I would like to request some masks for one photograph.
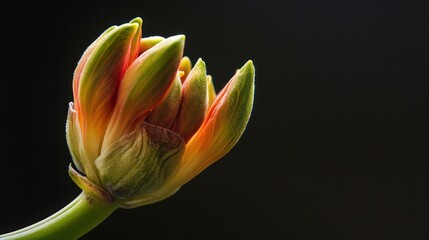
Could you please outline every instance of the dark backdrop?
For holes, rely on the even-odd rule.
[[[256,67],[256,85],[255,106],[247,130],[238,144],[229,154],[182,188],[180,192],[163,202],[131,210],[119,210],[82,239],[217,239],[425,239],[428,215],[423,209],[426,205],[428,161],[428,39],[428,4],[402,1],[178,1],[140,1],[125,1],[92,3],[31,1],[1,2],[2,43],[1,86],[0,233],[26,226],[51,214],[72,200],[80,191],[68,177],[67,167],[71,160],[64,137],[64,128],[68,102],[72,100],[71,82],[74,69],[85,48],[105,29],[111,25],[124,23],[137,16],[144,18],[143,36],[168,36],[183,33],[187,35],[185,52],[194,62],[200,57],[204,58],[218,90],[248,58],[253,60]]]

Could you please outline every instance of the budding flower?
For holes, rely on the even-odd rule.
[[[72,175],[80,174],[79,178],[91,183],[122,202],[122,206],[127,208],[140,206],[161,200],[175,193],[180,187],[227,153],[236,143],[244,131],[252,109],[254,89],[254,68],[251,61],[247,62],[217,95],[211,77],[207,75],[205,64],[200,58],[193,67],[189,58],[183,56],[184,36],[180,35],[167,38],[157,37],[141,38],[142,19],[136,18],[129,23],[107,29],[85,52],[76,69],[73,81],[73,89],[74,103],[70,104],[69,112],[66,128],[67,140],[77,171],[70,171]]]

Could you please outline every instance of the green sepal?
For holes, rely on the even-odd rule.
[[[84,176],[79,172],[73,168],[72,164],[70,164],[68,169],[69,175],[79,188],[81,188],[84,192],[90,196],[94,197],[107,203],[111,203],[116,201],[115,197],[100,187],[93,183]]]
[[[84,158],[84,151],[81,145],[82,141],[79,124],[76,114],[78,113],[75,111],[73,102],[70,102],[69,105],[68,114],[66,124],[66,139],[72,158],[74,163],[80,172],[85,173],[85,169],[89,166],[85,166],[85,162],[83,162]]]
[[[123,199],[129,199],[135,196],[150,193],[161,188],[164,182],[174,170],[183,153],[185,145],[184,140],[178,135],[167,129],[144,123],[142,126],[133,132],[123,137],[118,141],[112,145],[96,159],[95,163],[98,170],[101,183],[106,190],[116,197]]]

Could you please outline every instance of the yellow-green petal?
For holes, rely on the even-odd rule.
[[[192,64],[190,58],[185,56],[186,57],[183,57],[180,63],[179,67],[179,71],[180,71],[184,74],[181,77],[182,84],[185,81],[188,75],[192,68]]]
[[[162,41],[166,39],[165,38],[158,36],[152,36],[150,37],[146,37],[141,39],[140,42],[140,47],[139,52],[140,54],[146,51]]]
[[[145,120],[148,123],[165,128],[170,128],[174,121],[178,112],[180,106],[182,95],[182,85],[179,74],[177,74],[173,84],[170,89],[168,95],[162,100],[161,104],[157,107],[151,112],[149,114]]]
[[[216,98],[216,93],[212,79],[213,78],[209,75],[207,76],[208,92],[208,107],[210,108],[211,106],[214,102]]]
[[[182,136],[187,142],[199,128],[203,121],[208,109],[208,91],[206,69],[205,62],[199,59],[189,74],[183,85],[183,95],[179,111],[176,119],[173,125],[172,130]]]

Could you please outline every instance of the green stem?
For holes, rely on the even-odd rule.
[[[94,228],[104,220],[115,210],[120,206],[120,201],[110,202],[86,193],[82,192],[77,198],[61,210],[47,218],[39,222],[25,228],[6,234],[0,235],[0,239],[65,239],[77,239]]]

